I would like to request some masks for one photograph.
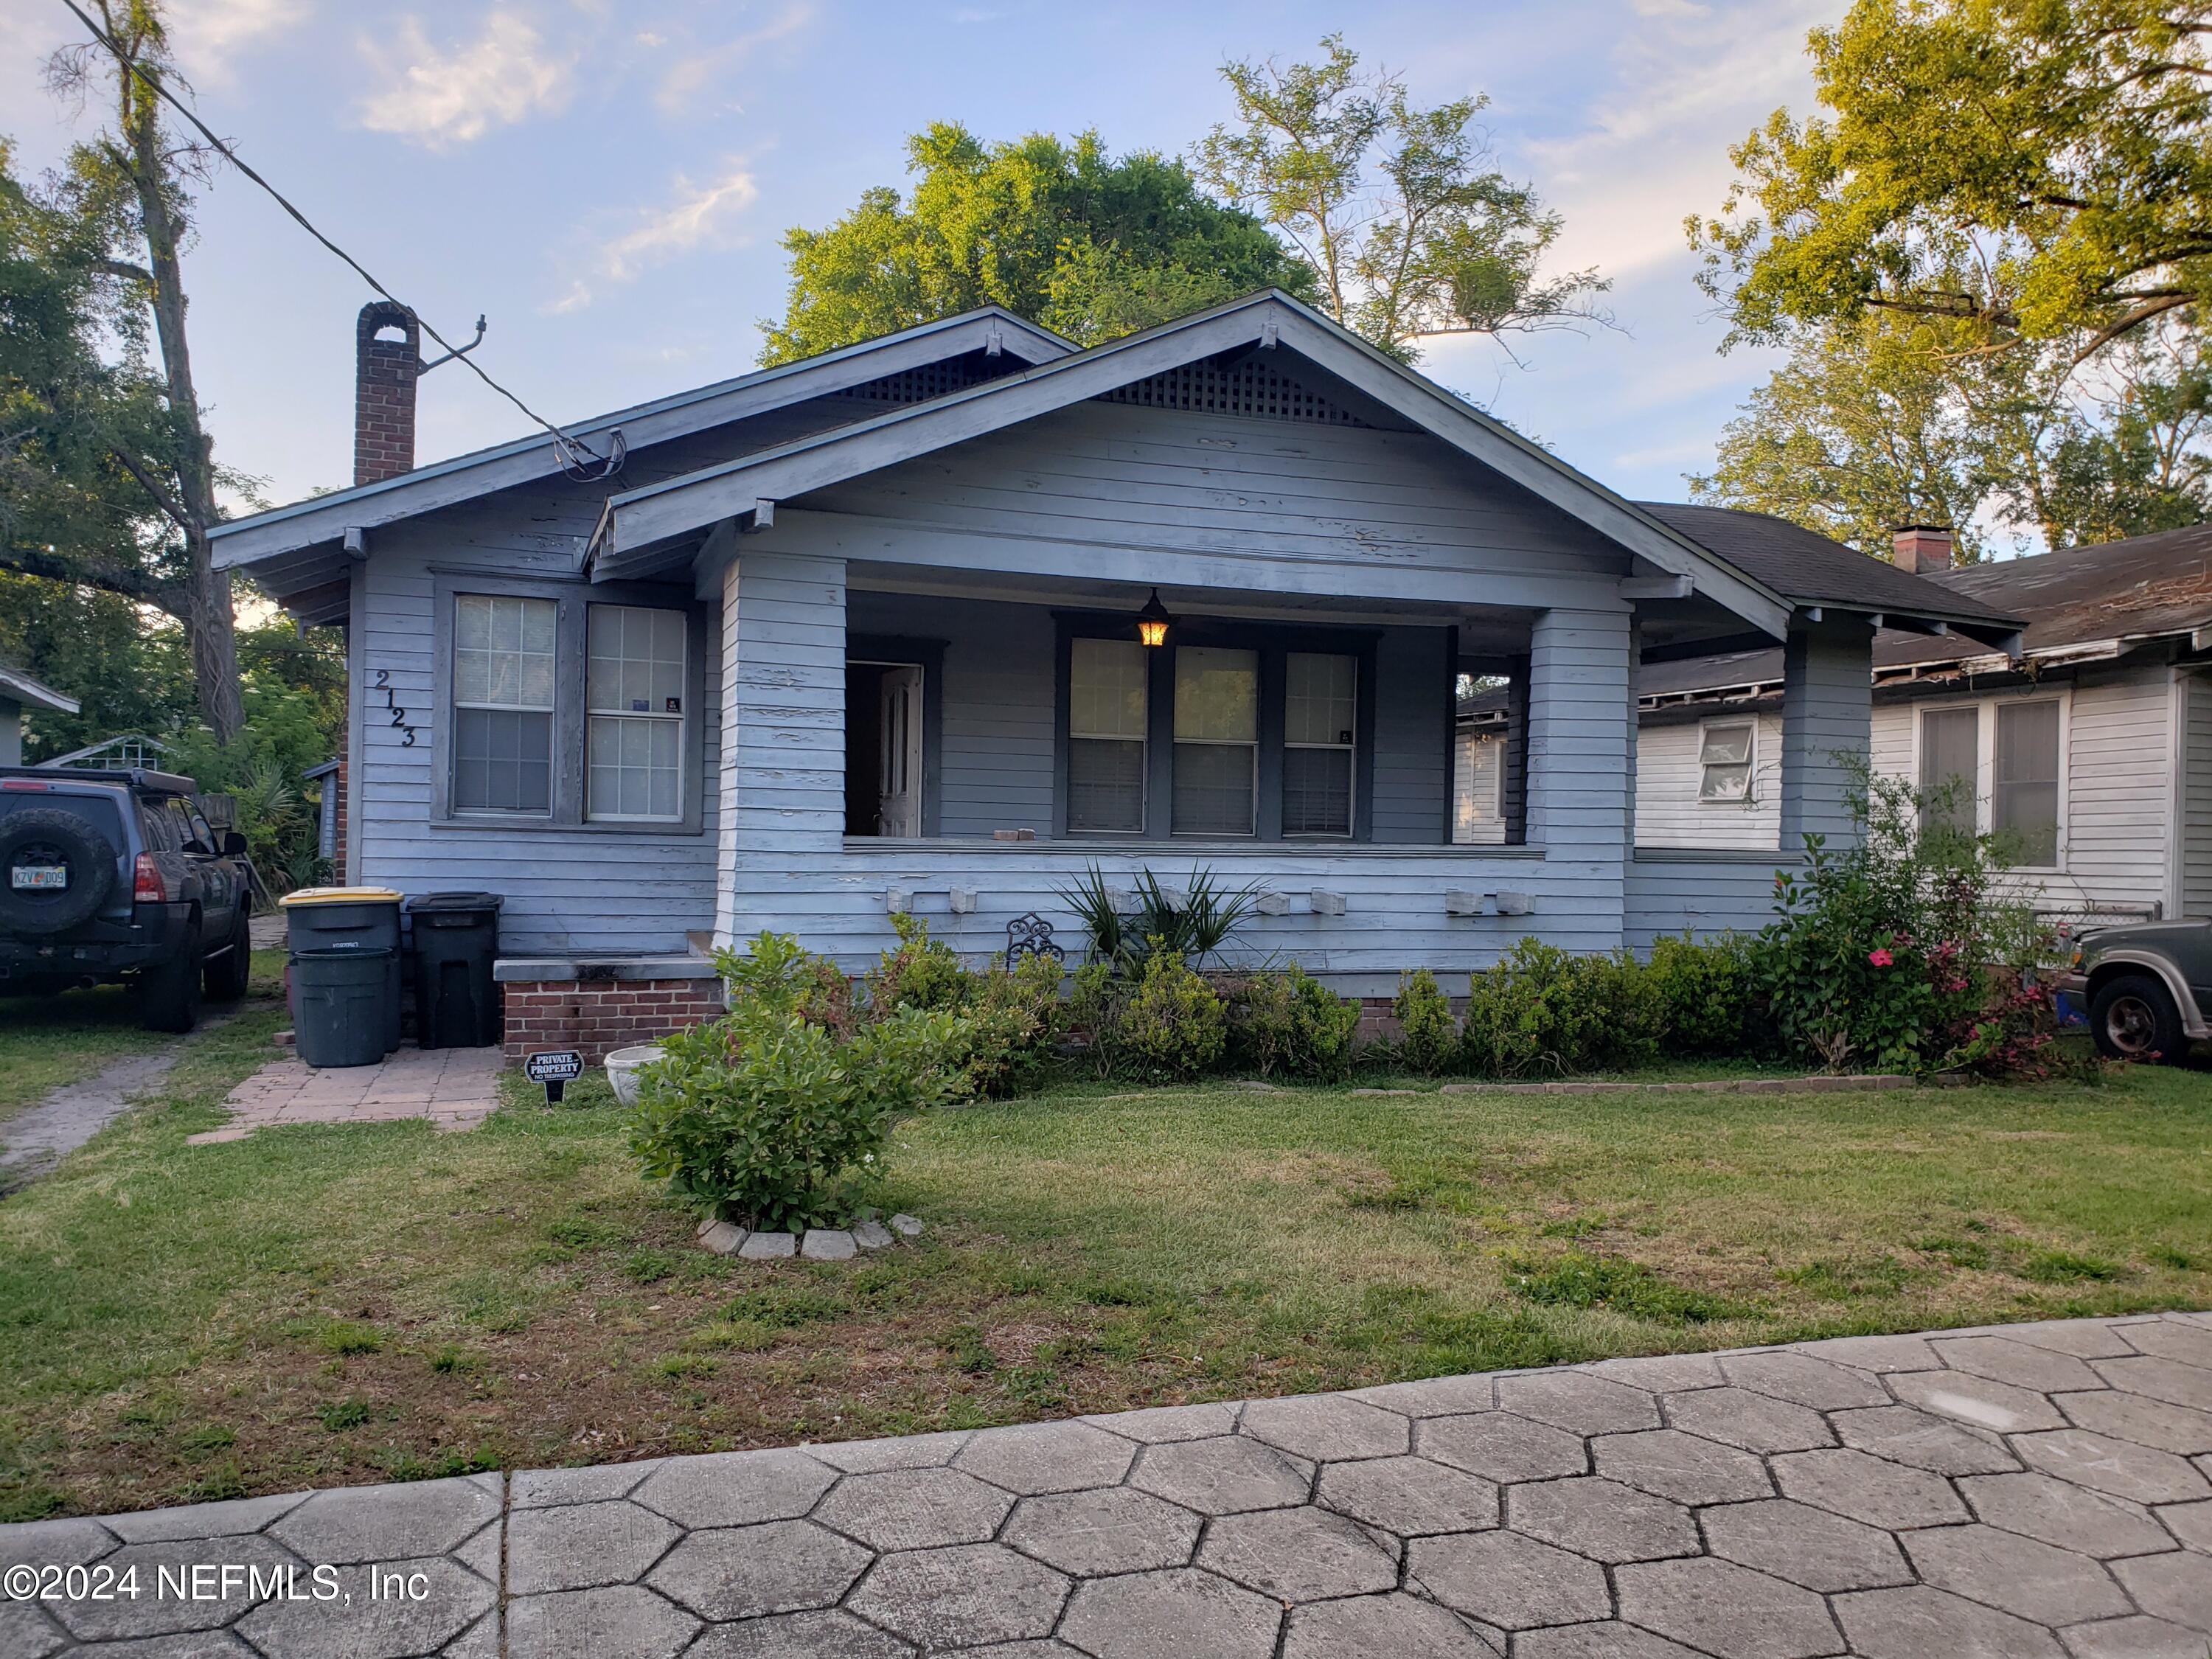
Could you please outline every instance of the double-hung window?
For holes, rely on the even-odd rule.
[[[1999,703],[1996,712],[1993,830],[2014,839],[2016,858],[2026,866],[2052,866],[2057,863],[2060,762],[2061,704],[2054,701]]]
[[[1076,637],[1070,641],[1067,827],[1071,832],[1141,834],[1146,827],[1149,704],[1146,649],[1135,641]]]
[[[1256,834],[1259,685],[1258,653],[1251,650],[1211,647],[1182,647],[1176,653],[1171,829],[1177,835],[1243,837]]]
[[[462,593],[455,597],[453,622],[452,801],[454,811],[549,816],[552,809],[552,758],[555,722],[557,605],[552,599]]]
[[[682,816],[681,738],[684,728],[686,620],[682,612],[663,609],[595,604],[588,607],[587,627],[586,812],[593,820],[673,822]]]
[[[1699,755],[1700,774],[1698,800],[1708,803],[1742,803],[1749,800],[1755,763],[1756,724],[1752,720],[1708,723],[1701,728]]]
[[[1976,833],[1979,784],[1979,707],[1923,710],[1921,718],[1920,778],[1922,821],[1924,829],[1942,825],[1967,836]]]
[[[1282,826],[1285,836],[1348,836],[1352,833],[1354,755],[1358,659],[1350,655],[1291,652],[1285,654]]]
[[[1943,824],[1966,834],[1992,834],[2009,840],[2011,856],[2022,866],[2052,869],[2059,865],[2063,809],[2064,700],[2058,696],[2026,700],[1991,700],[1963,707],[1932,708],[1919,711],[1918,773],[1923,826]]]

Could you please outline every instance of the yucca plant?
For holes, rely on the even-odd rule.
[[[1134,981],[1141,976],[1147,959],[1156,951],[1169,953],[1193,967],[1218,954],[1256,905],[1260,890],[1256,883],[1231,890],[1220,883],[1209,867],[1194,867],[1183,890],[1165,888],[1148,867],[1134,876],[1129,906],[1125,910],[1095,862],[1078,878],[1055,892],[1058,899],[1074,913],[1091,936],[1091,959],[1110,963],[1117,976]]]

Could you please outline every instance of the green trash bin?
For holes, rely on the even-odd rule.
[[[386,971],[384,1052],[398,1048],[402,1033],[401,892],[385,887],[302,888],[283,896],[278,902],[287,918],[289,945],[295,955],[320,950],[381,950]],[[291,1005],[296,1030],[301,1015],[296,988]]]
[[[297,1056],[306,1064],[318,1068],[356,1066],[380,1063],[386,1055],[387,975],[396,952],[379,946],[343,946],[294,951],[289,959]]]
[[[411,923],[417,1042],[422,1049],[496,1045],[501,1033],[501,1004],[493,971],[498,951],[498,917],[504,899],[497,894],[471,891],[433,893],[411,898],[406,907]]]

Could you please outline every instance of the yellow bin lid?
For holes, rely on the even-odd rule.
[[[370,903],[399,903],[404,896],[398,890],[380,886],[303,888],[283,896],[277,900],[280,907]]]

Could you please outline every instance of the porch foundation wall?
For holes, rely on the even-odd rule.
[[[659,1039],[676,1030],[719,1018],[725,1011],[721,986],[715,979],[687,978],[659,980],[510,981],[502,984],[505,1055],[512,1062],[541,1049],[581,1050],[586,1065],[598,1065],[613,1050]]]

